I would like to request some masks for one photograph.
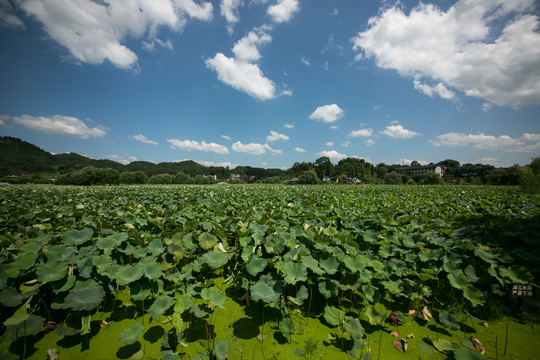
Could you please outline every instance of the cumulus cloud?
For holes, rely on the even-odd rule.
[[[414,131],[409,130],[405,129],[402,125],[388,125],[390,126],[386,126],[385,130],[381,132],[383,134],[395,139],[407,139],[412,138],[412,137],[421,135],[421,134]]]
[[[249,95],[260,100],[268,100],[276,97],[275,93],[276,89],[274,83],[263,75],[258,65],[228,57],[221,53],[217,53],[214,58],[210,58],[206,62],[207,67],[218,73],[218,79],[228,85],[240,91],[246,92]]]
[[[291,124],[287,123],[283,125],[285,126],[283,127],[290,129],[294,128],[294,124]]]
[[[143,135],[129,135],[129,138],[148,144],[157,145],[159,144],[155,141],[150,140],[148,139]]]
[[[536,134],[524,133],[520,138],[513,138],[507,135],[494,136],[482,133],[478,134],[468,134],[451,132],[446,134],[438,135],[435,140],[429,141],[436,146],[461,147],[469,146],[476,150],[504,150],[510,152],[531,152],[540,151],[540,134]]]
[[[334,146],[334,142],[329,142],[331,141],[325,143],[325,145],[329,147],[333,147]]]
[[[224,16],[228,23],[231,25],[238,22],[240,20],[238,12],[238,8],[243,5],[243,0],[221,0],[220,8],[220,12],[222,16]],[[233,27],[229,27],[229,31],[231,31]]]
[[[232,50],[236,57],[230,58],[221,53],[217,53],[213,58],[206,59],[206,66],[211,70],[216,72],[220,81],[259,100],[269,100],[277,97],[275,84],[271,80],[264,76],[258,64],[254,63],[261,58],[259,47],[272,41],[271,36],[266,33],[260,28],[250,32],[236,43]],[[285,91],[282,94],[290,95],[293,93]]]
[[[83,121],[77,118],[68,116],[59,115],[34,117],[29,115],[20,115],[22,116],[11,117],[11,120],[30,129],[37,130],[49,134],[57,134],[74,136],[85,139],[89,137],[101,137],[106,135],[105,128],[98,126],[90,129]]]
[[[311,66],[310,60],[304,57],[303,56],[300,60],[303,64],[309,67]]]
[[[126,165],[133,161],[137,161],[137,159],[135,156],[131,156],[126,159],[125,157],[118,155],[112,154],[114,155],[105,155],[106,158],[117,162]]]
[[[272,42],[272,37],[264,32],[258,33],[254,31],[251,31],[234,45],[232,50],[235,55],[236,60],[252,62],[257,61],[262,57],[258,49],[260,46]]]
[[[227,140],[231,140],[231,137],[226,135],[221,135],[222,138]]]
[[[305,149],[298,147],[297,148],[296,146],[295,151],[301,153],[305,153],[306,151]]]
[[[13,5],[9,4],[7,0],[0,0],[0,27],[13,28],[17,28],[19,27],[24,29],[25,28],[24,24],[17,16],[12,13],[13,9]]]
[[[346,156],[348,155],[342,154],[334,150],[330,150],[328,151],[322,151],[316,154],[317,155],[327,157],[333,160],[340,160],[348,157]]]
[[[412,160],[405,158],[400,158],[399,160],[399,164],[404,165],[410,166],[411,164],[414,160]],[[426,161],[416,161],[421,165],[426,165],[429,163]]]
[[[300,10],[299,4],[298,0],[278,0],[276,4],[270,6],[267,10],[268,15],[271,17],[274,22],[278,23],[287,22],[291,20],[294,14]]]
[[[289,140],[289,136],[282,134],[279,133],[275,131],[270,131],[270,135],[266,137],[266,141],[269,142],[277,141],[279,140],[283,140],[285,141]]]
[[[229,162],[220,162],[206,161],[202,161],[198,160],[194,162],[196,162],[204,166],[209,167],[221,167],[233,169],[237,167],[239,165]]]
[[[327,123],[331,123],[336,121],[343,116],[343,110],[339,106],[335,104],[327,105],[318,107],[309,117],[310,119],[321,120]]]
[[[7,127],[6,121],[7,121],[11,118],[8,116],[4,115],[0,115],[0,127]]]
[[[375,144],[375,141],[371,139],[367,139],[369,140],[364,141],[364,144],[367,146],[371,146]]]
[[[79,62],[95,64],[100,64],[107,60],[117,67],[125,69],[136,67],[138,56],[125,45],[126,38],[140,38],[146,35],[152,39],[156,39],[159,27],[165,27],[175,31],[181,31],[187,22],[188,17],[206,21],[211,20],[213,7],[210,2],[203,2],[199,5],[192,0],[145,0],[133,1],[111,0],[106,2],[89,0],[68,1],[56,0],[27,0],[19,3],[22,10],[43,24],[44,29],[50,37],[66,48],[74,59]]]
[[[348,134],[348,137],[352,138],[361,137],[368,137],[372,135],[373,134],[373,130],[369,128],[367,129],[362,129],[350,131],[352,132]]]
[[[382,9],[380,14],[369,19],[367,29],[351,39],[354,50],[360,50],[360,58],[374,58],[378,67],[397,70],[400,75],[413,77],[418,90],[430,96],[436,95],[453,99],[453,93],[448,87],[454,88],[469,96],[480,98],[497,105],[518,107],[524,104],[540,104],[540,74],[538,63],[540,56],[540,34],[538,30],[540,23],[538,15],[532,13],[535,0],[508,1],[504,0],[485,0],[479,1],[459,0],[445,12],[433,4],[421,3],[406,14],[400,4]]]
[[[199,142],[191,140],[166,139],[171,144],[171,148],[175,148],[180,150],[189,151],[193,151],[193,150],[206,152],[210,152],[218,154],[227,154],[230,152],[226,146],[215,143],[206,143],[205,141]]]
[[[233,151],[255,155],[260,155],[264,154],[268,151],[274,154],[280,155],[283,151],[271,148],[268,144],[260,144],[256,143],[242,144],[239,140],[238,142],[233,143],[231,147]]]

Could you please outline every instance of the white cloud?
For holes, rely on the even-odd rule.
[[[267,12],[270,16],[274,22],[279,23],[286,22],[290,21],[295,13],[300,10],[298,0],[278,0],[277,4],[269,6]]]
[[[407,139],[412,138],[412,137],[421,135],[422,134],[410,130],[404,129],[402,125],[388,125],[390,126],[386,126],[385,130],[381,132],[383,134],[395,139]]]
[[[484,157],[476,160],[477,164],[478,163],[490,165],[498,165],[498,159],[496,158],[488,157]]]
[[[331,123],[336,121],[343,116],[343,110],[339,106],[335,104],[327,105],[318,107],[309,117],[311,119],[321,120],[327,123]]]
[[[346,141],[341,144],[343,147],[350,147],[351,143],[348,141]]]
[[[171,41],[170,40],[164,41],[157,38],[156,38],[149,42],[142,41],[142,45],[143,49],[144,49],[151,52],[155,50],[156,46],[155,45],[156,43],[160,46],[167,49],[172,50],[173,50],[173,46]]]
[[[364,144],[367,146],[371,146],[375,144],[375,141],[371,139],[367,139],[369,140],[364,141]]]
[[[193,150],[206,152],[210,152],[218,154],[227,154],[230,152],[226,146],[214,143],[206,143],[205,141],[199,142],[191,140],[166,139],[171,144],[171,148],[175,148],[186,151],[193,151]]]
[[[334,142],[329,142],[331,141],[325,143],[325,145],[329,147],[333,147],[334,146]]]
[[[491,103],[486,103],[482,104],[482,111],[484,112],[488,112],[493,108],[493,104]]]
[[[225,168],[228,167],[231,169],[233,169],[237,167],[239,165],[228,162],[219,162],[207,161],[203,161],[197,160],[196,162],[204,166],[209,167],[221,167]]]
[[[214,58],[207,59],[206,64],[208,68],[218,73],[218,79],[228,85],[238,90],[245,92],[249,95],[260,100],[268,100],[276,97],[275,93],[276,89],[274,83],[269,79],[265,77],[257,64],[253,64],[245,61],[240,61],[233,58],[229,58],[221,53],[217,53]]]
[[[322,151],[316,154],[316,155],[323,156],[327,157],[333,160],[340,160],[348,157],[347,156],[347,155],[336,152],[338,151],[332,150],[328,150],[330,151]]]
[[[258,61],[261,57],[258,48],[262,45],[272,42],[272,37],[266,33],[262,32],[258,35],[255,31],[251,31],[245,36],[237,42],[235,44],[232,50],[235,55],[235,59],[240,60],[251,62]]]
[[[406,158],[400,158],[399,160],[399,164],[404,165],[411,165],[411,163],[415,160],[411,160]],[[421,165],[427,165],[428,163],[427,161],[423,161],[419,160],[421,161],[416,161]]]
[[[5,0],[1,0],[0,3],[0,27],[13,28],[17,28],[19,27],[24,29],[25,27],[23,22],[15,15],[11,13],[14,7]]]
[[[364,129],[354,130],[349,133],[348,137],[352,138],[359,137],[368,137],[372,135],[373,134],[373,130],[369,128],[368,129]]]
[[[7,127],[6,121],[10,120],[10,117],[5,115],[0,115],[0,127]]]
[[[311,66],[310,60],[304,57],[303,56],[300,60],[303,64],[309,67]]]
[[[487,135],[483,133],[477,134],[466,134],[453,132],[437,136],[435,140],[429,141],[436,146],[442,146],[455,147],[470,146],[475,150],[505,150],[509,152],[531,152],[540,151],[540,134],[535,134],[525,133],[519,138],[513,138],[507,135],[501,135],[497,137],[492,135]]]
[[[455,94],[451,91],[441,82],[433,86],[421,83],[418,79],[414,79],[414,88],[420,92],[431,97],[437,95],[444,99],[451,99],[455,98]]]
[[[339,128],[335,125],[334,125],[330,126],[331,131],[332,130],[335,130]]]
[[[22,10],[28,15],[33,17],[43,24],[44,29],[50,37],[66,48],[74,59],[79,62],[95,64],[100,64],[107,60],[117,67],[125,69],[137,67],[137,55],[124,44],[128,38],[140,38],[146,35],[151,39],[155,39],[159,28],[164,27],[176,31],[181,31],[187,22],[187,17],[207,21],[212,19],[212,12],[213,8],[211,2],[204,2],[200,5],[191,0],[145,0],[133,1],[111,0],[104,2],[100,2],[89,0],[67,1],[57,0],[27,0],[19,3]]]
[[[268,151],[272,153],[280,155],[283,152],[280,150],[276,150],[272,148],[267,144],[260,144],[256,143],[242,144],[239,140],[238,142],[233,143],[231,147],[233,151],[251,154],[254,155],[260,155],[264,154]]]
[[[104,128],[99,126],[90,129],[82,120],[72,117],[60,115],[48,116],[49,117],[42,116],[36,117],[28,115],[22,115],[20,116],[10,118],[16,123],[22,125],[28,128],[51,134],[69,135],[85,139],[89,137],[99,137],[107,135]]]
[[[133,161],[137,161],[137,158],[133,156],[128,157],[128,159],[124,158],[123,156],[117,155],[105,155],[106,158],[122,164],[126,165]]]
[[[227,140],[231,140],[231,137],[226,135],[221,135],[222,138]]]
[[[131,138],[147,144],[158,145],[158,143],[154,141],[148,139],[143,135],[129,135],[129,138]]]
[[[295,150],[296,151],[300,153],[305,153],[306,151],[305,149],[298,147],[296,147]]]
[[[283,126],[286,128],[290,129],[294,128],[294,124],[291,124],[287,123]]]
[[[220,12],[222,16],[224,16],[229,24],[236,23],[240,20],[238,13],[238,8],[243,5],[243,0],[221,0],[220,8]]]
[[[378,67],[397,70],[401,76],[409,76],[419,80],[423,78],[437,84],[433,87],[419,83],[415,87],[426,93],[442,95],[449,99],[452,95],[447,86],[460,90],[468,96],[477,97],[498,105],[517,107],[523,104],[540,104],[540,72],[538,66],[540,50],[539,16],[533,13],[535,0],[508,1],[504,0],[459,0],[445,12],[433,4],[420,3],[406,15],[400,5],[382,9],[379,15],[369,19],[367,29],[351,39],[354,50],[361,50],[366,58],[374,58]]]
[[[279,140],[283,140],[285,141],[289,140],[289,136],[282,134],[279,133],[275,131],[270,131],[270,135],[266,137],[266,141],[269,142],[277,141]]]

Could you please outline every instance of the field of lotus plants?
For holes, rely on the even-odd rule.
[[[537,291],[540,284],[540,196],[524,194],[514,187],[452,186],[298,186],[260,185],[67,187],[30,185],[0,188],[0,359],[295,359],[534,359],[540,340],[534,328],[540,313]]]

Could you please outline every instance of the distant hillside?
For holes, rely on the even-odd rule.
[[[110,160],[97,160],[88,158],[75,153],[66,153],[53,155],[30,143],[14,137],[0,137],[0,177],[28,175],[35,176],[42,174],[57,175],[79,170],[86,167],[105,168],[111,168],[123,172],[141,171],[150,176],[167,173],[173,175],[181,172],[191,176],[204,175],[216,175],[220,178],[228,177],[232,172],[244,175],[252,175],[258,178],[281,175],[284,170],[246,167],[238,167],[232,170],[221,167],[207,167],[190,160],[179,162],[163,162],[158,164],[142,161],[136,161],[126,165]]]

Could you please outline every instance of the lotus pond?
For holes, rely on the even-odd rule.
[[[0,189],[0,359],[294,359],[486,359],[536,359],[540,342],[535,325],[539,319],[538,291],[540,268],[540,196],[521,193],[518,188],[471,186],[320,186],[219,185],[213,186],[126,186],[104,187],[17,186]]]

